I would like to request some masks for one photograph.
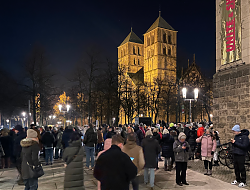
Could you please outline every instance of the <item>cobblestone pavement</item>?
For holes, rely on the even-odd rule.
[[[239,189],[238,187],[230,185],[228,182],[232,180],[233,178],[232,170],[227,170],[222,167],[215,168],[215,171],[213,177],[209,177],[204,175],[198,172],[203,172],[203,166],[201,161],[189,161],[189,169],[187,173],[187,179],[190,184],[189,186],[182,187],[176,186],[175,181],[175,171],[167,172],[163,170],[163,162],[160,162],[160,169],[156,171],[155,186],[155,190],[167,190],[171,189],[182,190],[182,189],[189,190],[210,190],[214,189],[229,190]],[[63,161],[57,161],[51,166],[44,166],[45,175],[39,179],[39,190],[49,190],[58,189],[63,190],[64,170]],[[20,186],[15,183],[18,178],[18,174],[15,168],[12,169],[0,170],[0,190],[23,190],[25,186]],[[84,170],[84,184],[86,190],[90,190],[97,189],[97,182],[93,176],[93,171],[89,170]],[[140,190],[147,190],[150,188],[143,184],[143,177],[141,174],[140,179]]]
[[[230,183],[235,180],[235,177],[234,170],[220,164],[220,166],[214,167],[213,165],[212,172],[212,178],[218,179],[228,183]],[[203,161],[199,160],[195,160],[193,161],[189,161],[188,164],[188,168],[194,171],[201,173],[203,175],[205,171],[203,163]],[[249,188],[248,186],[247,189],[250,189],[250,171],[247,171],[247,184],[249,184]]]

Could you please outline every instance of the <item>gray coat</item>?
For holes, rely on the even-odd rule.
[[[67,147],[63,153],[63,160],[65,161],[67,165],[65,171],[64,186],[64,190],[85,190],[84,184],[83,163],[83,157],[84,153],[83,148],[81,143],[81,139],[79,139],[79,140],[71,142],[68,147]],[[73,161],[72,159],[73,157]]]
[[[186,140],[184,143],[182,143],[178,140],[176,140],[173,145],[173,149],[175,156],[175,162],[188,162],[188,160],[190,156],[191,151],[190,150],[190,146]],[[184,144],[185,142],[186,149],[182,149],[182,147]]]

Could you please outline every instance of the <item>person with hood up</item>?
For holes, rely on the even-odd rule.
[[[96,164],[94,170],[94,177],[101,182],[101,189],[104,190],[129,190],[129,185],[130,181],[136,177],[137,173],[137,169],[135,165],[133,163],[128,155],[121,151],[123,147],[124,139],[120,136],[122,135],[115,135],[113,136],[112,137],[112,144],[111,148],[110,148],[100,155],[96,162]]]
[[[162,144],[161,142],[162,151],[162,155],[165,159],[165,171],[171,171],[173,166],[174,155],[173,148],[174,138],[170,135],[168,130],[166,129],[164,129],[163,133]]]
[[[101,155],[103,153],[109,149],[111,148],[112,142],[112,138],[109,138],[105,140],[104,145],[104,150],[100,151],[98,154],[96,159],[98,159]],[[101,190],[101,185],[100,181],[98,181],[98,185],[96,186],[98,186],[98,190]]]
[[[20,175],[19,180],[16,182],[20,185],[23,185],[22,175],[21,173],[22,157],[21,158],[22,146],[20,144],[21,140],[25,138],[26,138],[26,133],[24,131],[23,127],[19,125],[18,125],[13,129],[15,129],[15,133],[16,135],[14,139],[13,151],[14,161],[16,165],[16,167]]]
[[[233,147],[234,163],[234,167],[236,178],[231,184],[233,185],[237,185],[237,183],[239,183],[238,187],[242,187],[240,188],[247,186],[246,181],[245,159],[245,156],[248,150],[249,145],[249,141],[248,134],[249,136],[249,131],[245,129],[241,130],[239,125],[235,125],[232,129],[234,135],[235,135],[234,139],[231,139],[231,140]]]
[[[94,154],[95,148],[94,148],[97,143],[97,132],[96,134],[93,128],[93,125],[91,124],[90,123],[89,128],[86,132],[85,135],[83,142],[85,144],[86,160],[86,169],[89,169],[90,162],[90,158],[91,160],[91,167],[90,169],[93,170],[94,166]]]
[[[144,156],[142,148],[136,144],[136,138],[134,134],[133,133],[129,133],[127,137],[127,142],[125,146],[123,147],[122,151],[128,155],[137,168],[138,174],[140,173],[140,172],[143,168],[145,164]],[[133,190],[139,190],[139,178],[137,174],[136,178],[131,181],[132,182]]]
[[[84,184],[84,180],[83,161],[84,153],[81,141],[81,137],[79,133],[77,132],[73,132],[70,138],[69,145],[64,151],[63,155],[63,159],[65,162],[65,166],[66,166],[65,170],[64,185],[64,190],[83,190],[85,189]]]
[[[144,154],[145,163],[144,170],[144,183],[147,184],[148,182],[148,173],[150,173],[150,185],[152,190],[153,190],[154,186],[155,173],[154,169],[158,167],[157,163],[158,157],[159,152],[160,154],[161,149],[159,144],[157,140],[153,138],[153,135],[151,130],[149,130],[146,132],[146,136],[142,141],[142,146]]]
[[[28,129],[27,132],[27,138],[23,139],[20,144],[22,147],[22,164],[21,169],[22,177],[24,181],[25,186],[25,190],[37,190],[38,188],[38,178],[33,178],[33,176],[30,176],[29,168],[30,166],[29,165],[33,166],[37,166],[41,163],[39,163],[38,155],[40,147],[39,146],[39,140],[37,136],[37,132],[36,131],[32,129]]]
[[[212,175],[212,163],[215,150],[216,152],[217,144],[216,139],[215,139],[211,130],[207,128],[205,134],[197,139],[196,140],[197,143],[201,143],[201,153],[202,159],[204,162],[204,164],[206,172],[205,171],[204,175]],[[209,168],[208,170],[208,166],[209,164]]]
[[[139,129],[139,125],[135,125],[135,129],[134,130],[137,135],[139,142],[139,144],[137,145],[141,146],[141,143],[144,137],[143,138],[143,134],[140,128]]]
[[[173,145],[173,150],[175,154],[176,170],[176,184],[180,186],[187,185],[189,185],[186,180],[186,176],[187,164],[190,154],[190,148],[189,144],[186,140],[186,136],[185,133],[181,132],[178,137],[178,140],[175,141]]]

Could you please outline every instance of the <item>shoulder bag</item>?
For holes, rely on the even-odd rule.
[[[31,178],[38,178],[44,175],[44,170],[43,172],[42,164],[40,163],[36,166],[32,165],[28,163],[28,159],[27,162],[27,164],[29,169],[29,173]],[[26,158],[27,160],[27,157]]]

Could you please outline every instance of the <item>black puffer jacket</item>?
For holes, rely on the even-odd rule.
[[[137,127],[136,125],[135,129],[136,130],[134,130],[137,135],[139,142],[139,144],[140,146],[143,139],[143,134],[138,125]],[[138,144],[138,143],[137,142],[137,144]]]
[[[188,134],[189,137],[188,142],[192,150],[194,150],[196,146],[197,132],[195,129],[196,128],[191,128],[193,129],[189,131]]]
[[[90,147],[94,147],[95,144],[97,144],[97,133],[95,133],[93,127],[91,127],[86,131],[83,143],[86,145],[84,146]]]
[[[65,171],[64,186],[64,190],[82,190],[86,189],[84,187],[83,160],[84,153],[83,148],[81,143],[81,139],[69,143],[69,145],[65,150],[63,153],[63,160],[65,161],[67,165]],[[72,159],[73,157],[73,161]]]
[[[29,173],[29,165],[28,167],[27,162],[31,165],[36,166],[39,164],[38,155],[40,148],[38,142],[35,141],[29,138],[26,138],[22,140],[20,144],[21,144],[22,148],[22,163],[21,168],[22,178],[25,179],[30,179],[31,177]]]
[[[166,158],[172,157],[174,155],[173,148],[174,138],[169,134],[164,134],[162,140],[162,145],[161,143],[162,149],[162,156]]]
[[[157,140],[152,137],[154,136],[147,136],[146,138],[142,140],[142,144],[141,144],[143,149],[145,161],[145,168],[156,168],[157,166],[157,157],[161,150],[160,146]]]
[[[235,136],[234,141],[235,139],[235,143],[233,143],[233,153],[239,155],[245,155],[248,150],[249,142],[249,137],[248,139],[249,131],[245,129],[243,130],[242,130],[240,134]]]

